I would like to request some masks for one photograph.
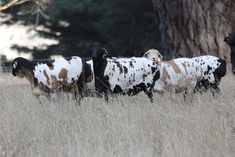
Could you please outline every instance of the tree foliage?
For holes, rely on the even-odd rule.
[[[21,50],[28,51],[33,53],[34,58],[43,58],[48,57],[53,54],[60,54],[64,56],[69,56],[74,55],[85,56],[88,49],[91,47],[99,45],[107,48],[114,56],[130,56],[137,52],[143,52],[150,48],[161,48],[160,43],[160,34],[157,28],[156,16],[154,14],[151,0],[144,1],[138,0],[134,1],[130,0],[118,0],[114,1],[106,0],[59,0],[57,1],[53,1],[44,12],[39,14],[41,18],[39,18],[38,24],[46,27],[47,29],[39,31],[40,35],[50,38],[54,38],[58,40],[58,44],[49,46],[46,50],[36,47],[33,49],[29,49],[26,47],[21,47],[16,45],[13,47]],[[31,24],[35,23],[35,17],[23,14],[16,14],[17,8],[15,7],[7,12],[14,14],[12,20],[16,21],[20,20],[25,22],[25,24]],[[44,15],[46,15],[47,19]]]

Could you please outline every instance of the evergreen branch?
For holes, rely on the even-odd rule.
[[[29,0],[13,0],[11,1],[6,4],[2,6],[0,6],[0,11],[3,11],[9,8],[10,7],[24,3],[28,1],[31,1]]]

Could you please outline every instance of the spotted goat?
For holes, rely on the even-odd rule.
[[[203,56],[195,57],[191,58],[193,59],[195,63],[201,67],[203,71],[203,76],[202,80],[198,81],[196,86],[195,88],[195,92],[205,92],[209,89],[210,89],[214,97],[215,95],[220,93],[219,83],[220,84],[222,77],[224,77],[226,74],[226,61],[217,57],[209,55],[205,55]]]
[[[113,59],[108,58],[109,55],[105,48],[96,47],[91,49],[89,53],[91,54],[94,66],[95,82],[95,87],[98,93],[103,94],[108,101],[108,94],[126,94],[130,96],[135,95],[142,91],[147,95],[151,102],[153,102],[153,97],[152,90],[156,80],[159,79],[160,75],[159,71],[155,62],[142,57],[124,58],[111,58]]]
[[[186,58],[180,58],[174,59],[167,61],[162,61],[162,57],[160,53],[156,50],[155,49],[151,49],[144,53],[143,57],[145,57],[156,62],[159,67],[160,71],[160,79],[156,81],[154,88],[154,91],[158,93],[162,94],[166,91],[170,91],[175,93],[184,92],[184,97],[186,100],[186,95],[189,95],[189,100],[192,101],[193,93],[193,89],[195,88],[197,81],[201,80],[203,76],[202,68],[200,66],[196,65],[192,59]]]
[[[196,84],[194,91],[195,92],[204,92],[210,89],[213,94],[218,93],[220,92],[219,85],[220,82],[222,77],[225,76],[226,72],[226,61],[217,57],[209,55],[203,55],[205,56],[201,56],[192,58],[196,67],[200,67],[202,69],[203,75],[202,79],[199,79]],[[161,61],[162,59],[162,57],[159,51],[153,49],[148,51],[147,51],[144,56],[148,58],[152,59],[156,61]]]
[[[94,84],[93,74],[91,64],[84,61],[79,57],[73,56],[74,57],[66,58],[62,57],[55,60],[46,60],[38,62],[33,62],[21,57],[15,58],[12,62],[12,74],[21,78],[26,78],[30,84],[33,92],[37,97],[42,94],[46,94],[48,97],[53,93],[57,93],[62,91],[67,92],[72,92],[77,100],[80,100],[82,96],[84,88],[86,84]]]

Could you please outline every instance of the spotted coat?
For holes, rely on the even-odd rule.
[[[204,55],[206,56],[201,56],[192,58],[196,66],[201,68],[203,73],[203,76],[201,80],[198,80],[194,91],[201,91],[199,92],[205,91],[210,88],[212,89],[212,93],[214,94],[214,92],[219,92],[220,90],[218,86],[222,77],[225,76],[226,72],[226,61],[217,57],[209,55]],[[161,55],[158,50],[152,49],[145,52],[144,56],[147,58],[157,61],[161,61]]]
[[[34,94],[38,94],[47,93],[45,94],[55,93],[60,91],[71,92],[75,93],[77,97],[82,94],[82,91],[86,82],[90,82],[93,80],[93,76],[91,66],[85,62],[79,57],[74,56],[70,58],[64,58],[62,57],[58,59],[51,61],[31,62],[23,58],[19,57],[13,60],[12,65],[12,75],[20,77],[24,77],[28,80],[31,85]]]
[[[188,58],[178,58],[168,61],[164,61],[158,62],[159,67],[160,71],[160,79],[156,81],[156,83],[154,87],[154,90],[160,93],[162,93],[165,91],[170,91],[174,90],[175,92],[179,92],[183,91],[188,88],[194,88],[196,84],[196,82],[202,78],[203,77],[203,73],[201,68],[195,64],[193,60]]]
[[[218,93],[220,91],[219,87],[219,83],[220,83],[222,77],[225,76],[226,72],[226,61],[217,57],[209,55],[203,55],[205,56],[194,57],[192,58],[196,64],[200,66],[202,68],[203,72],[203,79],[197,82],[196,90],[199,91],[205,91],[210,88],[211,88],[213,93],[216,92]]]
[[[145,58],[139,58],[135,57],[131,58],[115,58],[111,59],[107,58],[108,53],[105,49],[101,48],[92,48],[91,52],[94,65],[94,71],[96,79],[95,84],[96,82],[96,88],[98,92],[107,94],[109,90],[113,93],[119,93],[131,95],[135,95],[141,91],[143,91],[147,94],[152,102],[152,89],[156,80],[159,79],[160,74],[158,69],[156,63],[152,61]]]
[[[147,58],[156,62],[160,71],[160,79],[156,81],[154,88],[154,91],[162,94],[166,91],[172,91],[176,93],[181,92],[187,93],[190,94],[190,98],[192,101],[192,94],[197,82],[203,78],[203,73],[202,69],[199,65],[195,64],[193,60],[188,58],[181,58],[173,59],[169,61],[162,61],[161,54],[156,50],[152,49],[145,52],[143,56]]]

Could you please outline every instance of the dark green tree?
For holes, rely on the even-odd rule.
[[[34,58],[46,58],[53,54],[60,54],[64,56],[69,56],[74,55],[85,56],[89,48],[95,46],[101,46],[105,47],[115,56],[130,56],[137,52],[143,52],[150,48],[154,48],[161,49],[160,40],[160,34],[157,28],[156,16],[154,14],[151,0],[144,1],[138,0],[134,1],[130,0],[118,0],[114,1],[106,0],[61,0],[52,2],[43,14],[39,14],[40,16],[38,23],[40,25],[44,25],[49,31],[39,31],[40,35],[50,38],[54,38],[58,40],[58,44],[49,46],[45,51],[39,47],[36,47],[32,49],[28,49],[27,47],[21,47],[16,45],[13,47],[21,50],[28,51],[33,53]],[[12,19],[14,21],[21,20],[25,21],[25,24],[35,24],[35,16],[23,15],[25,14],[17,15],[15,14]],[[19,8],[15,7],[8,13],[15,13]],[[44,13],[48,18],[44,18]],[[30,6],[30,3],[24,6]]]

